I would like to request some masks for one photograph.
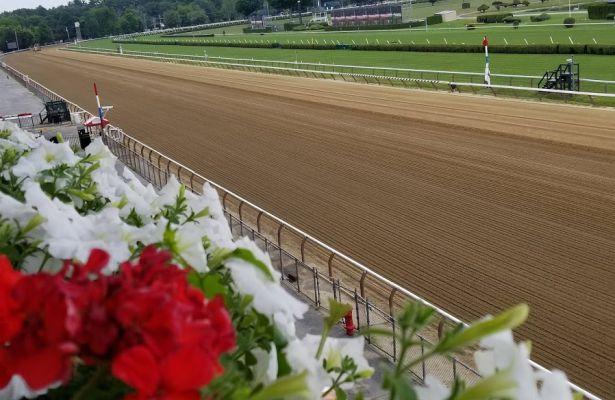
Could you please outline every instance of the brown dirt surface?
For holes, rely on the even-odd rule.
[[[133,60],[49,50],[38,54],[24,53],[8,57],[6,62],[90,111],[96,110],[91,84],[96,80],[104,104],[112,104],[111,121],[139,139],[324,241],[466,321],[524,301],[531,305],[531,318],[518,334],[533,341],[533,358],[550,368],[564,369],[572,381],[610,399],[615,390],[615,112],[611,110],[409,90]]]

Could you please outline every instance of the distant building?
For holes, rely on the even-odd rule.
[[[349,27],[371,25],[389,25],[402,23],[402,6],[399,4],[382,4],[375,5],[352,7],[331,10],[331,25],[335,27]]]
[[[457,19],[457,15],[455,10],[444,10],[446,11],[442,11],[435,14],[437,15],[441,15],[442,17],[442,21],[445,22],[452,21]]]

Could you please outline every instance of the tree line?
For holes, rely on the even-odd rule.
[[[59,41],[74,40],[76,33],[75,22],[79,22],[83,39],[142,31],[146,29],[183,26],[236,19],[242,15],[237,9],[237,0],[73,0],[67,5],[47,9],[41,6],[34,9],[20,9],[0,14],[0,50],[7,51],[9,42],[15,42],[16,36],[20,47],[29,47],[36,43],[43,44]]]

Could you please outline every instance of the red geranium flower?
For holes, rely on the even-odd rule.
[[[60,381],[65,381],[70,377],[71,367],[71,357],[76,351],[76,346],[72,342],[65,326],[67,311],[67,301],[62,289],[62,278],[44,273],[25,276],[12,270],[10,263],[3,257],[0,263],[0,286],[3,312],[9,312],[0,329],[0,336],[4,345],[0,349],[0,359],[3,365],[0,374],[0,387],[4,387],[13,375],[19,374],[31,389],[38,390]]]
[[[112,374],[135,389],[132,399],[198,399],[198,390],[223,371],[219,357],[235,347],[235,333],[229,316],[220,297],[208,302],[202,293],[188,284],[186,271],[170,263],[171,255],[151,246],[144,249],[138,263],[123,263],[117,275],[105,276],[100,273],[109,260],[108,254],[101,250],[93,250],[86,264],[65,263],[63,270],[57,275],[42,273],[24,276],[14,271],[6,259],[0,258],[0,336],[5,346],[0,348],[0,388],[5,386],[14,374],[20,374],[32,389],[39,389],[70,378],[71,358],[74,354],[89,364],[105,363],[111,365]]]

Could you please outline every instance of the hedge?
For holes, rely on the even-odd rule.
[[[288,23],[284,23],[283,26],[284,31],[291,31],[296,27],[301,25],[301,24],[294,22],[286,22]]]
[[[609,14],[615,14],[615,4],[603,3],[598,3],[594,4],[587,5],[588,15],[589,19],[608,19]]]
[[[161,35],[161,37],[168,38],[193,38],[210,37],[214,37],[214,36],[213,32],[208,34],[169,34]]]
[[[427,17],[427,24],[429,25],[433,25],[438,24],[443,22],[443,20],[442,15],[434,14],[434,15]]]
[[[272,32],[272,27],[258,28],[253,28],[245,27],[247,28],[243,28],[243,33],[268,33]]]
[[[398,24],[376,25],[349,26],[336,26],[338,27],[330,26],[326,26],[323,28],[327,31],[337,31],[360,30],[376,30],[399,29],[403,29],[411,27],[411,23],[402,23]],[[425,24],[421,21],[421,25]]]
[[[489,14],[481,15],[477,16],[477,22],[480,23],[499,23],[503,22],[505,18],[513,17],[513,13],[501,13],[499,14]]]
[[[385,44],[330,44],[270,43],[220,42],[213,42],[209,43],[174,40],[157,41],[153,40],[137,40],[115,39],[114,43],[128,43],[162,45],[204,46],[221,47],[266,48],[297,49],[328,50],[343,49],[373,51],[397,51],[432,52],[479,53],[485,52],[482,45],[422,44],[401,44],[397,43]],[[490,45],[488,50],[492,53],[527,54],[583,54],[606,55],[615,55],[615,45],[577,45],[555,44],[544,44],[542,45]]]
[[[533,22],[540,22],[548,20],[551,18],[549,14],[545,13],[543,13],[537,16],[530,16],[530,21]]]
[[[471,7],[471,3],[467,2],[463,2],[462,5],[462,9],[469,9]]]

